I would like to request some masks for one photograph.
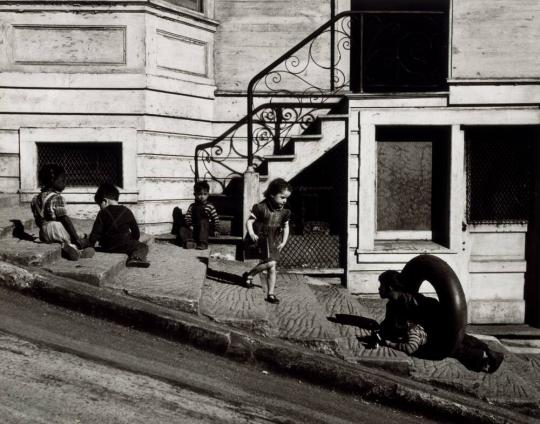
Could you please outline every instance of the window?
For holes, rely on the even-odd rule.
[[[169,3],[189,9],[194,10],[199,12],[203,12],[203,0],[168,0]]]
[[[64,167],[66,171],[67,186],[76,187],[94,187],[99,185],[104,182],[110,182],[115,184],[120,187],[123,187],[122,169],[122,143],[37,143],[38,169],[42,166],[49,163],[55,163]]]
[[[449,200],[450,152],[450,130],[446,127],[380,126],[376,129],[377,149],[377,232],[410,232],[410,236],[405,238],[428,239],[443,245],[448,245]]]
[[[483,127],[467,128],[465,132],[466,138],[467,166],[467,221],[472,224],[490,224],[525,223],[529,218],[532,178],[533,141],[535,137],[535,131],[533,127],[504,127]]]
[[[352,2],[354,10],[366,12],[352,20],[351,37],[351,89],[356,92],[397,92],[440,91],[447,90],[448,60],[448,5],[446,1],[433,0],[421,1],[395,1],[384,0],[376,1],[361,0]]]

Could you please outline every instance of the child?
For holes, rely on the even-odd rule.
[[[283,207],[291,194],[291,185],[283,179],[279,178],[270,182],[268,189],[264,192],[265,200],[253,206],[251,213],[247,220],[246,225],[249,237],[256,245],[257,256],[262,261],[248,272],[243,274],[244,285],[249,288],[253,287],[253,276],[265,270],[267,271],[267,294],[266,301],[272,303],[279,303],[279,299],[275,296],[274,291],[276,279],[276,269],[280,254],[287,241],[289,234],[289,223],[291,212]]]
[[[151,265],[147,260],[148,249],[147,245],[139,241],[140,235],[139,227],[131,210],[124,206],[118,204],[119,195],[119,191],[113,184],[105,183],[100,186],[95,194],[94,198],[95,202],[99,205],[100,209],[93,226],[88,242],[93,247],[98,240],[101,247],[105,252],[112,253],[124,253],[128,255],[126,263],[126,267],[135,267],[146,268]]]
[[[81,258],[92,258],[95,252],[92,248],[81,250],[77,249],[83,245],[67,213],[65,200],[60,193],[65,189],[66,185],[65,171],[62,166],[55,164],[48,164],[39,169],[38,178],[41,185],[41,193],[32,198],[31,207],[36,224],[39,228],[39,234],[40,240],[46,243],[53,243],[57,242],[62,244],[62,251],[67,259],[75,261]]]
[[[184,218],[184,224],[179,231],[180,240],[184,248],[193,248],[196,242],[196,249],[203,250],[208,248],[208,240],[209,234],[217,235],[219,226],[219,217],[213,204],[208,202],[209,190],[209,184],[205,181],[199,181],[194,184],[194,192],[195,202],[190,205]]]
[[[418,293],[414,294],[406,292],[406,285],[398,271],[385,271],[379,277],[380,286],[379,291],[380,297],[388,299],[385,318],[381,324],[380,340],[383,345],[402,351],[410,355],[416,352],[432,338],[436,336],[437,312],[439,305],[438,300],[424,296]],[[498,369],[504,358],[504,354],[490,349],[488,345],[472,336],[465,334],[461,344],[453,353],[452,357],[458,360],[468,369],[479,372],[493,373]]]

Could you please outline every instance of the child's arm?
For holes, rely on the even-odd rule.
[[[103,214],[101,210],[97,215],[87,242],[88,246],[91,247],[95,246],[96,242],[100,241],[103,235],[103,225],[102,216]]]
[[[392,348],[402,351],[409,355],[411,355],[427,342],[427,334],[421,325],[416,325],[408,331],[408,340],[405,342],[393,342],[385,339],[385,345]]]
[[[126,208],[126,219],[128,222],[129,229],[131,234],[131,238],[138,241],[140,238],[140,230],[137,222],[131,210]]]
[[[62,223],[62,224],[68,233],[70,237],[72,243],[76,244],[79,247],[80,243],[79,237],[75,229],[71,220],[68,215],[62,215],[64,216],[57,217],[58,221]]]
[[[210,221],[212,224],[214,231],[216,235],[219,231],[219,225],[220,223],[219,216],[216,209],[213,204],[208,204],[208,212],[210,216]]]
[[[193,229],[192,217],[192,213],[193,203],[188,207],[188,209],[185,216],[185,223],[188,228]]]
[[[289,221],[285,222],[283,229],[283,237],[282,241],[277,247],[278,250],[280,251],[286,245],[289,235]]]
[[[253,241],[257,241],[258,239],[258,237],[254,231],[253,226],[253,225],[255,221],[255,217],[251,215],[246,222],[246,226],[248,233],[250,237]]]

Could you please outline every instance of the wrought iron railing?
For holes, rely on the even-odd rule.
[[[196,151],[196,179],[201,177],[198,161],[202,162],[205,169],[205,176],[215,180],[225,181],[233,175],[240,175],[246,169],[238,169],[225,162],[233,156],[247,160],[247,165],[257,167],[266,152],[279,154],[292,137],[308,128],[322,109],[330,110],[346,91],[373,92],[406,91],[431,91],[445,89],[447,70],[447,14],[443,11],[346,11],[335,16],[253,77],[247,87],[247,115],[230,129],[212,142],[199,146]],[[210,168],[211,163],[217,163],[230,174],[217,178]],[[217,146],[224,141],[229,143],[228,147]]]

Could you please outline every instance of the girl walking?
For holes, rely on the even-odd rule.
[[[31,207],[35,220],[36,224],[39,228],[39,232],[40,240],[46,243],[61,243],[63,252],[67,259],[72,260],[77,260],[80,258],[89,258],[93,256],[95,252],[93,248],[87,248],[83,250],[78,250],[81,245],[81,241],[67,212],[65,200],[60,193],[65,189],[66,185],[65,171],[62,166],[55,164],[43,165],[38,174],[38,178],[41,185],[41,193],[35,196],[31,203]]]
[[[246,225],[249,237],[255,246],[256,254],[260,262],[248,272],[243,274],[244,285],[249,288],[253,287],[253,277],[263,271],[267,270],[267,294],[266,301],[272,303],[280,303],[274,292],[276,280],[276,269],[280,254],[287,241],[289,234],[289,223],[291,211],[283,208],[292,191],[289,183],[283,179],[279,178],[270,182],[268,187],[264,194],[265,200],[253,206],[251,213],[247,220]]]

